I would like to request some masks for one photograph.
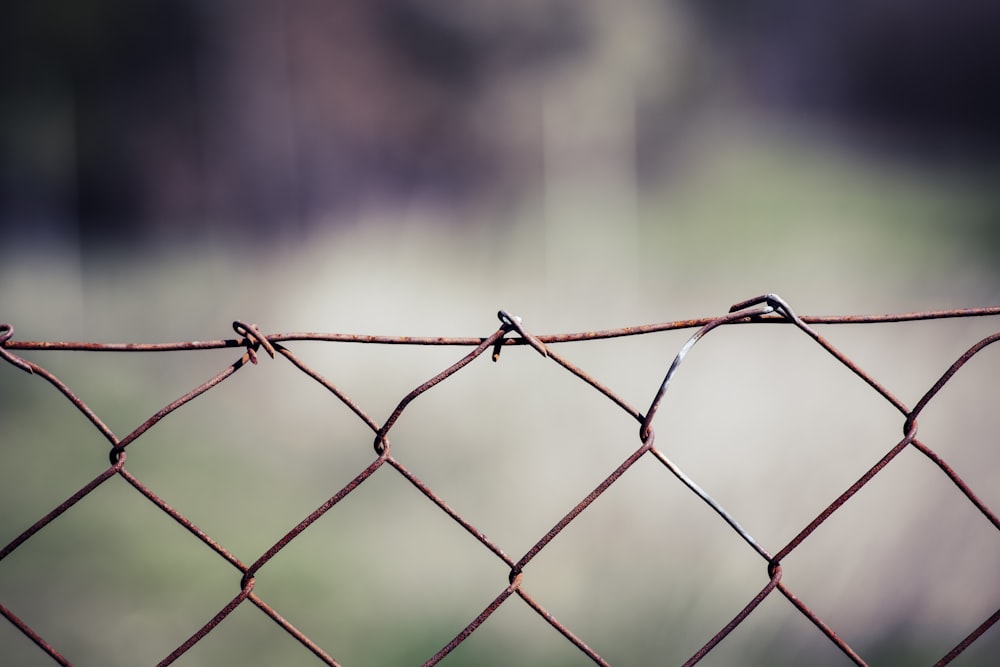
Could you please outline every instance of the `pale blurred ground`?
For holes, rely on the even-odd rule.
[[[587,46],[566,46],[542,66],[495,68],[459,118],[491,136],[499,184],[469,197],[421,187],[387,187],[355,174],[343,208],[322,199],[320,182],[339,173],[308,135],[310,112],[284,110],[303,98],[237,77],[241,62],[262,81],[319,85],[327,68],[363,82],[354,95],[333,89],[315,113],[352,103],[347,130],[376,133],[381,112],[406,152],[445,135],[450,121],[401,127],[397,97],[374,95],[364,82],[395,71],[354,34],[354,64],[337,61],[336,40],[295,43],[322,54],[313,69],[286,80],[268,69],[272,11],[296,17],[289,3],[259,4],[252,13],[211,5],[234,24],[214,60],[203,127],[205,182],[229,173],[222,163],[238,158],[293,185],[268,194],[254,175],[203,207],[197,220],[175,220],[152,205],[149,228],[89,237],[64,220],[27,235],[8,205],[0,257],[0,321],[14,324],[16,339],[142,342],[229,338],[233,319],[257,322],[265,332],[318,331],[407,335],[486,336],[497,327],[496,309],[509,309],[537,334],[590,330],[720,314],[744,298],[777,291],[801,314],[873,313],[996,305],[995,196],[990,160],[937,149],[921,159],[871,141],[853,125],[773,107],[750,95],[731,54],[680,5],[591,3],[580,15],[553,1],[552,36],[540,29],[540,43],[558,42],[560,18],[584,21]],[[903,420],[868,387],[790,326],[718,330],[693,349],[655,422],[658,445],[774,553],[899,439]],[[395,456],[510,555],[521,555],[639,444],[636,423],[574,378],[527,348],[506,350],[496,366],[484,357],[412,403],[391,433]],[[766,582],[766,564],[659,464],[645,458],[527,566],[524,588],[612,664],[680,664],[730,619]],[[873,664],[931,664],[994,611],[1000,598],[1000,537],[923,456],[907,451],[785,561],[785,582]],[[260,571],[255,591],[344,665],[419,664],[442,646],[507,585],[505,567],[390,470],[384,468]],[[250,562],[372,460],[371,435],[340,403],[287,365],[265,358],[154,427],[129,449],[128,469],[245,562]],[[154,664],[209,619],[238,591],[235,572],[119,481],[113,479],[0,563],[0,600],[79,665]],[[5,543],[104,469],[107,446],[51,387],[12,368],[0,369],[0,541]],[[223,351],[148,355],[24,354],[66,380],[119,435],[236,358]],[[820,331],[911,406],[967,347],[998,328],[994,319],[825,328]],[[957,376],[920,418],[920,435],[997,511],[996,351],[988,348]],[[405,393],[462,356],[463,349],[333,345],[289,343],[381,423]],[[846,659],[776,593],[701,664],[847,664]],[[560,346],[558,350],[644,411],[689,331]],[[443,664],[586,664],[587,660],[518,600],[510,600]],[[246,604],[176,664],[313,664],[316,660]],[[275,233],[276,214],[240,226],[241,197],[278,207],[289,192],[308,192],[288,214],[290,232]],[[25,638],[4,623],[0,643],[9,664],[48,664]],[[490,35],[490,17],[546,26],[546,19],[486,5],[472,36]],[[995,628],[954,664],[987,665],[999,649]],[[410,92],[414,111],[432,115],[442,101],[418,86]],[[244,122],[262,136],[237,156],[232,148]],[[663,144],[649,142],[658,112],[663,116]]]

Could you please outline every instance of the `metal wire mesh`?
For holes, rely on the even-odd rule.
[[[239,593],[157,664],[170,665],[223,623],[239,606],[254,606],[325,664],[336,665],[337,646],[323,647],[286,619],[255,590],[259,571],[313,524],[376,475],[392,469],[502,564],[508,573],[495,598],[433,655],[415,658],[430,666],[443,660],[513,598],[519,598],[578,651],[597,664],[610,664],[595,648],[547,610],[532,593],[526,569],[590,504],[616,484],[639,459],[655,460],[667,472],[663,484],[679,482],[759,556],[768,576],[764,587],[683,664],[697,664],[770,597],[783,597],[854,664],[867,665],[865,658],[784,582],[783,561],[907,448],[924,455],[996,531],[1000,531],[1000,518],[935,450],[918,438],[918,416],[957,372],[986,347],[1000,339],[1000,332],[984,337],[961,354],[912,407],[907,406],[876,379],[817,332],[815,325],[881,323],[999,315],[1000,307],[872,316],[799,317],[778,295],[770,294],[738,303],[722,316],[575,334],[534,335],[519,318],[503,310],[498,313],[500,326],[487,336],[460,338],[303,333],[265,334],[257,325],[239,321],[233,323],[236,339],[156,344],[116,344],[14,341],[12,325],[0,325],[0,355],[9,365],[52,384],[90,423],[110,445],[110,464],[99,474],[0,548],[0,569],[7,558],[72,507],[114,477],[122,478],[143,498],[178,523],[193,537],[238,572]],[[863,475],[836,497],[783,546],[765,545],[740,524],[736,513],[725,507],[656,445],[656,419],[677,371],[698,341],[722,325],[791,325],[851,371],[899,413],[903,434]],[[423,394],[452,377],[482,355],[490,355],[495,363],[509,346],[529,346],[547,362],[553,362],[629,415],[636,422],[635,449],[524,552],[509,554],[393,455],[391,434],[401,415]],[[323,387],[352,412],[372,434],[373,457],[350,481],[268,547],[250,559],[241,559],[166,501],[127,467],[129,451],[162,419],[248,367],[258,364],[262,354],[284,361]],[[178,352],[207,349],[233,349],[240,357],[208,380],[156,411],[126,436],[119,437],[70,387],[43,366],[17,355],[14,351]],[[335,344],[471,347],[461,358],[402,397],[386,419],[379,424],[359,403],[293,352],[291,344],[300,341],[319,341]],[[644,410],[630,404],[611,388],[556,351],[562,344],[600,339],[637,336],[678,329],[697,329],[677,353]],[[58,664],[69,665],[71,659],[46,640],[44,630],[22,621],[16,610],[0,603],[0,613]],[[999,621],[999,609],[957,640],[936,664],[949,664]]]

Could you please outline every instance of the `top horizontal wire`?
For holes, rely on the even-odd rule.
[[[123,352],[149,352],[232,348],[245,346],[244,339],[221,339],[215,340],[157,343],[119,343],[28,341],[9,340],[0,343],[3,348],[23,350],[61,350]],[[270,343],[292,341],[318,341],[392,345],[441,346],[477,346],[483,342],[484,337],[450,337],[436,336],[428,337],[299,332],[267,334],[266,338]],[[955,318],[982,317],[1000,315],[1000,306],[990,307],[924,311],[894,314],[862,315],[800,316],[802,323],[822,325],[886,323]],[[701,327],[718,319],[714,316],[660,323],[574,333],[537,335],[536,339],[545,344],[606,339]],[[765,323],[789,324],[789,320],[778,314],[735,320],[726,324]],[[502,345],[522,345],[530,343],[522,338],[504,338]],[[0,328],[13,332],[10,324],[2,324]]]

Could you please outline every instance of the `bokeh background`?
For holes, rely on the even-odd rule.
[[[439,3],[418,0],[222,2],[17,2],[0,23],[0,311],[19,339],[155,342],[229,337],[234,318],[258,322],[264,331],[326,331],[418,335],[487,335],[501,306],[521,315],[536,333],[597,329],[721,313],[744,298],[773,290],[810,315],[995,305],[998,291],[1000,136],[1000,10],[988,3],[584,1]],[[714,333],[684,369],[656,431],[672,435],[678,461],[774,552],[898,439],[901,420],[869,390],[793,330]],[[589,510],[526,571],[528,591],[614,664],[680,663],[764,585],[764,564],[653,464]],[[385,470],[262,571],[257,592],[345,664],[413,664],[429,657],[484,607],[507,581],[502,566]],[[634,424],[525,348],[490,366],[486,360],[426,396],[400,424],[396,440],[414,449],[403,461],[510,553],[524,551],[637,445]],[[997,608],[1000,549],[996,533],[914,454],[790,559],[785,574],[794,590],[877,664],[930,664]],[[243,560],[250,561],[370,461],[370,434],[332,399],[280,364],[264,361],[158,425],[129,451],[129,469]],[[0,564],[0,599],[79,664],[153,664],[210,618],[237,590],[229,568],[118,483],[105,486]],[[104,468],[101,438],[43,382],[0,368],[0,541],[5,543]],[[116,356],[53,353],[27,355],[67,380],[119,435],[232,360],[226,353]],[[959,354],[997,325],[981,321],[836,329],[830,337],[911,406]],[[996,510],[995,354],[987,350],[921,421],[921,433]],[[310,347],[295,348],[381,421],[403,394],[457,358],[457,351]],[[843,664],[845,659],[785,603],[772,599],[705,661],[709,664]],[[445,664],[584,664],[570,646],[516,600],[506,605]],[[644,410],[686,333],[574,347],[568,355]],[[178,664],[311,664],[311,658],[252,608],[241,608]],[[0,642],[15,664],[48,664],[16,629],[2,627]],[[995,630],[957,664],[988,664],[999,649]]]

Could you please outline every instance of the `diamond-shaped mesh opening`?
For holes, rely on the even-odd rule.
[[[938,654],[932,664],[995,610],[1000,581],[995,563],[1000,562],[1000,535],[932,463],[916,450],[906,450],[803,543],[784,562],[786,583],[839,634],[859,649],[876,640],[884,630],[882,618],[893,618],[900,628],[906,627],[914,650]],[[922,548],[914,549],[910,536],[920,534]],[[881,529],[874,531],[863,528],[873,524]]]
[[[87,656],[109,665],[155,664],[193,631],[191,620],[211,616],[235,594],[239,587],[231,584],[233,568],[138,494],[123,480],[113,476],[8,556],[0,570],[0,590],[4,590],[4,604],[68,655]],[[20,654],[4,653],[10,664],[21,664]],[[26,656],[38,649],[24,646]]]
[[[390,433],[394,455],[516,560],[640,445],[636,420],[572,375],[528,349],[505,350],[496,365],[486,356],[478,358],[459,374],[419,397]]]
[[[507,584],[507,567],[386,464],[287,546],[257,572],[256,594],[344,664],[382,664],[379,659],[393,653],[397,627],[408,628],[415,618],[435,618],[436,646],[423,659],[429,658],[481,610],[479,601],[494,598]]]

